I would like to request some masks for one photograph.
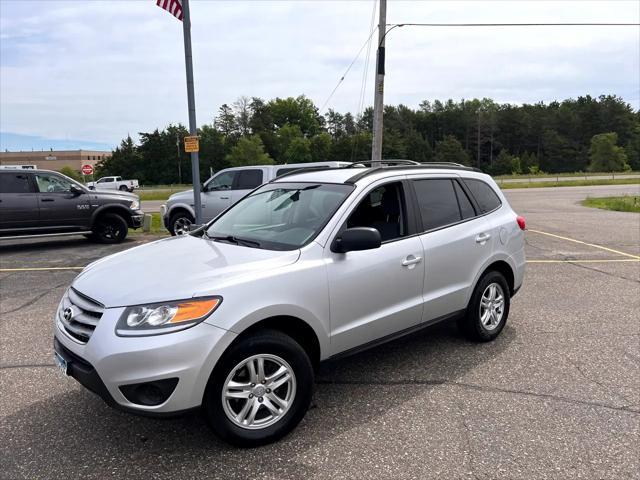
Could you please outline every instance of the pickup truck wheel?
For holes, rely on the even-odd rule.
[[[225,353],[212,374],[204,396],[203,409],[209,423],[215,434],[229,443],[244,447],[253,447],[273,442],[284,436],[297,426],[308,410],[313,390],[314,377],[312,365],[304,349],[290,337],[278,331],[265,330],[235,344]]]
[[[169,222],[168,229],[173,236],[181,235],[185,235],[189,233],[190,227],[194,222],[194,218],[187,212],[180,211],[171,215]]]
[[[91,238],[95,241],[102,243],[112,244],[121,242],[126,238],[128,231],[128,226],[124,218],[117,214],[113,213],[107,213],[102,215],[96,220],[92,229],[93,232]]]
[[[490,271],[479,280],[470,301],[465,315],[459,322],[459,327],[468,338],[474,341],[484,342],[493,340],[500,334],[506,323],[510,306],[510,291],[507,283],[503,275],[496,271]]]
[[[121,185],[119,188],[120,191],[128,191],[128,187],[125,185]]]

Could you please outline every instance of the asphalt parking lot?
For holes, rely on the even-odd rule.
[[[0,478],[257,478],[272,479],[331,478],[502,478],[509,479],[562,478],[640,478],[640,215],[584,208],[577,203],[585,197],[638,193],[638,185],[507,190],[513,208],[527,218],[527,272],[523,289],[513,300],[509,322],[499,339],[489,344],[472,344],[461,338],[449,323],[320,368],[312,409],[297,429],[279,443],[252,450],[237,450],[216,440],[197,414],[166,420],[140,418],[115,411],[52,366],[52,317],[60,297],[81,267],[104,255],[148,241],[153,237],[135,236],[119,247],[97,246],[82,239],[0,242]]]

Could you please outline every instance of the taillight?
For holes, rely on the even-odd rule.
[[[526,225],[525,218],[521,216],[517,216],[516,220],[518,225],[520,229],[524,231],[526,229]]]

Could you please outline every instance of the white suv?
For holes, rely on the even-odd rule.
[[[347,167],[287,174],[261,186],[210,223],[188,235],[161,240],[101,259],[87,267],[74,281],[61,301],[55,320],[55,357],[60,368],[117,408],[149,415],[165,415],[202,407],[215,433],[231,443],[248,446],[274,441],[293,429],[308,409],[314,384],[314,371],[319,362],[377,344],[446,319],[457,319],[463,332],[474,341],[490,341],[499,335],[507,320],[511,297],[520,289],[524,273],[524,219],[515,214],[491,177],[462,166],[438,164],[424,165],[398,163],[375,168],[357,164]]]

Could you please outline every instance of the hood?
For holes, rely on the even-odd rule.
[[[101,199],[110,199],[118,201],[126,201],[139,200],[139,196],[132,193],[121,191],[101,190],[98,189],[89,191],[89,195],[94,195]]]
[[[189,190],[180,192],[170,195],[168,201],[174,200],[181,201],[187,201],[191,200],[191,203],[193,203],[193,189]]]
[[[74,281],[72,285],[76,290],[101,303],[108,308],[191,298],[198,292],[209,291],[214,294],[217,286],[253,273],[267,271],[296,262],[300,254],[299,250],[289,251],[273,251],[222,243],[188,235],[161,240],[137,247],[101,259],[89,265]]]

